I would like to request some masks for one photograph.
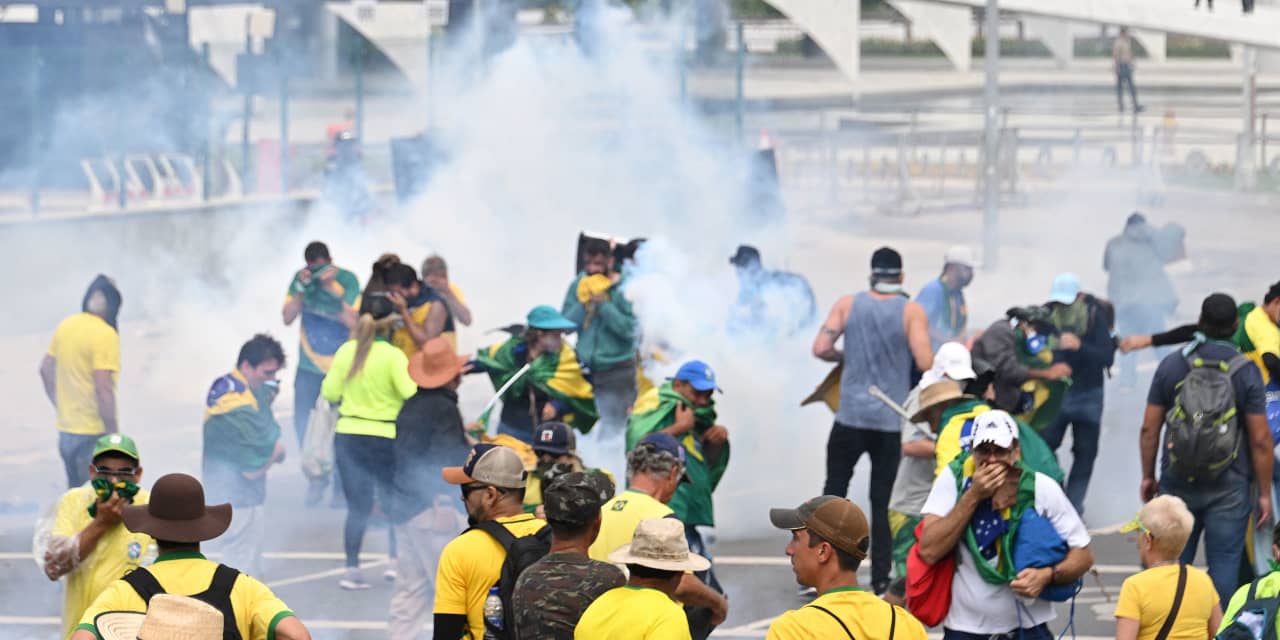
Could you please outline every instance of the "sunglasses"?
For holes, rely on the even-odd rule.
[[[1138,517],[1136,517],[1125,525],[1121,530],[1128,532],[1138,531],[1146,535],[1154,537],[1151,532],[1150,529],[1145,526]]]
[[[490,485],[482,484],[461,485],[461,492],[464,502],[470,494],[477,491],[486,489]]]
[[[136,475],[136,469],[132,468],[112,469],[111,468],[96,466],[95,471],[96,475],[111,477],[130,477]]]

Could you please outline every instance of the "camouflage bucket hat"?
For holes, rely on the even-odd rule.
[[[587,525],[598,516],[604,503],[610,499],[612,491],[611,483],[599,472],[572,472],[557,477],[544,491],[544,511],[548,521],[575,527],[582,527]]]

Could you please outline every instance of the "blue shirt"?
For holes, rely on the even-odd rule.
[[[961,289],[950,289],[937,277],[925,285],[916,296],[915,301],[923,307],[928,317],[931,338],[936,346],[964,333],[967,325],[967,306]]]

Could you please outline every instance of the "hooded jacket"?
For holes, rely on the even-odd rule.
[[[1108,242],[1104,256],[1104,268],[1109,274],[1107,297],[1116,305],[1149,305],[1163,307],[1171,311],[1177,304],[1178,300],[1171,281],[1164,269],[1165,260],[1154,228],[1144,221],[1128,224],[1122,233]]]
[[[99,290],[104,295],[106,302],[106,308],[100,315],[114,329],[118,331],[117,318],[122,302],[122,295],[111,279],[100,273],[91,283],[86,291],[82,300],[82,311],[90,312],[90,302],[94,292]],[[98,314],[97,310],[91,312]]]

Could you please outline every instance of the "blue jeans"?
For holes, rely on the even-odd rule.
[[[1078,513],[1084,514],[1083,506],[1098,450],[1105,395],[1104,388],[1078,390],[1073,387],[1067,391],[1061,411],[1055,420],[1040,433],[1048,446],[1056,452],[1060,446],[1069,424],[1072,430],[1073,440],[1072,449],[1073,461],[1065,489],[1065,493]]]
[[[1031,628],[1012,630],[1004,633],[994,634],[978,634],[955,630],[944,627],[943,640],[994,640],[998,639],[1017,640],[1053,640],[1054,637],[1045,623]]]
[[[299,447],[302,446],[311,413],[321,392],[321,387],[326,374],[309,371],[299,368],[296,373],[294,383],[294,425]]]
[[[87,435],[59,432],[59,451],[64,464],[64,468],[69,488],[79,487],[89,481],[88,468],[92,461],[95,444],[102,434]]]
[[[1244,557],[1247,527],[1253,509],[1249,481],[1230,468],[1216,483],[1202,487],[1189,487],[1181,484],[1166,475],[1160,479],[1160,493],[1174,495],[1182,499],[1196,520],[1181,558],[1182,563],[1189,564],[1193,562],[1202,531],[1205,539],[1205,553],[1209,573],[1221,601],[1229,602],[1237,587],[1240,568]]]

